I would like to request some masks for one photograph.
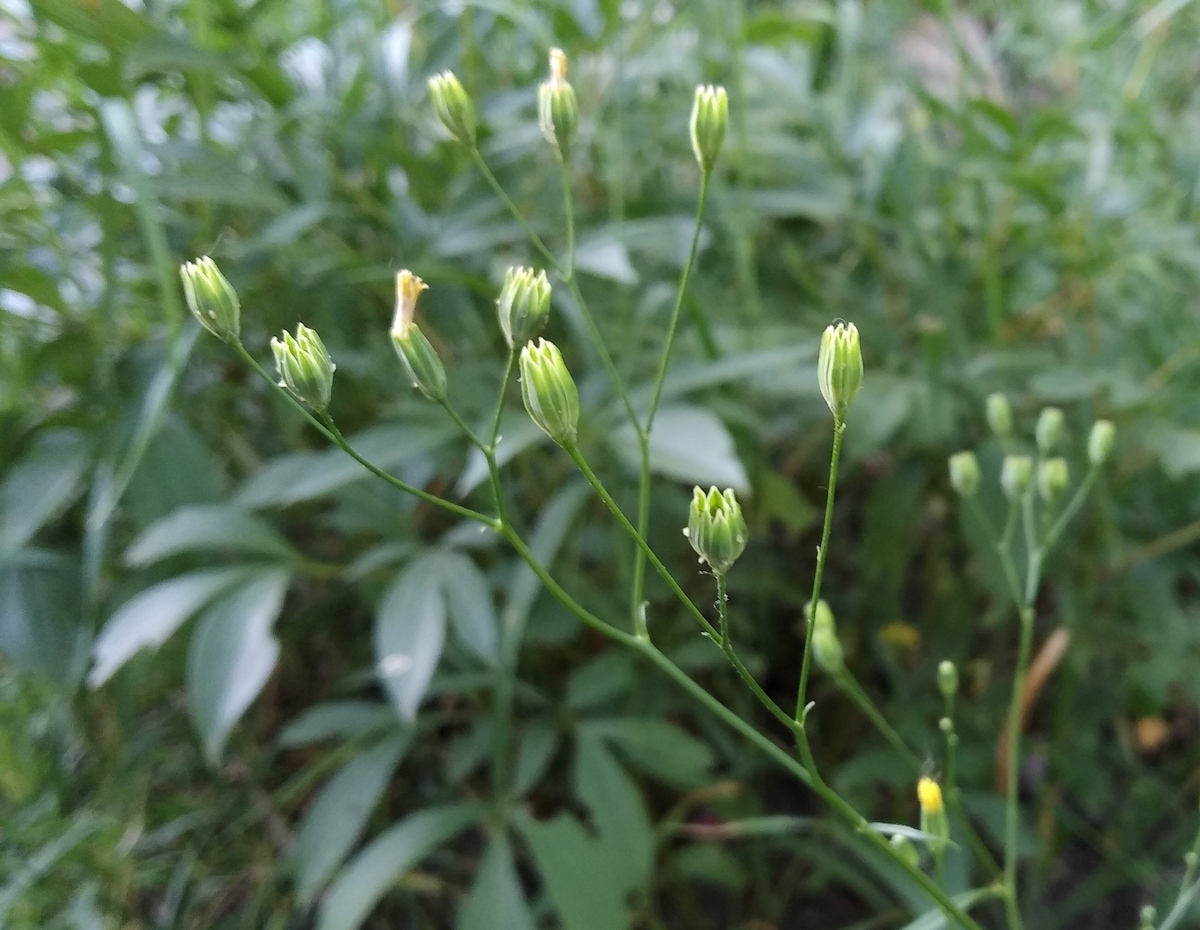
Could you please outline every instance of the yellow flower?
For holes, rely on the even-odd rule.
[[[912,626],[900,621],[896,621],[885,626],[878,631],[879,638],[887,645],[898,649],[911,650],[920,644],[920,632]]]
[[[943,799],[940,787],[936,781],[927,777],[923,777],[918,781],[917,788],[918,799],[923,814],[936,814],[943,811]]]
[[[429,287],[421,279],[407,269],[399,272],[396,277],[396,301],[395,312],[392,325],[392,334],[405,335],[413,323],[417,300],[421,292]]]

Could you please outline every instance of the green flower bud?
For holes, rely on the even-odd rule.
[[[550,79],[539,86],[538,101],[539,125],[544,136],[555,148],[561,160],[569,160],[570,148],[576,134],[579,120],[579,108],[574,90],[566,79],[567,69],[567,58],[561,49],[554,48],[549,52]]]
[[[538,334],[546,322],[550,308],[551,287],[543,270],[536,274],[530,268],[509,268],[497,304],[500,325],[510,349],[522,346]]]
[[[896,856],[904,862],[911,868],[916,868],[919,864],[919,853],[915,845],[906,837],[900,834],[893,834],[890,838],[889,842]]]
[[[474,146],[476,141],[476,115],[474,106],[469,95],[457,77],[449,70],[429,78],[428,85],[435,112],[438,118],[455,139],[467,146]]]
[[[239,342],[240,330],[240,307],[237,294],[210,257],[204,256],[193,262],[187,262],[179,268],[188,308],[200,323],[210,332],[227,343],[235,344]]]
[[[1064,424],[1064,416],[1061,409],[1054,407],[1047,407],[1041,411],[1035,429],[1035,437],[1038,450],[1043,456],[1053,451],[1060,442]]]
[[[962,451],[949,457],[949,473],[951,486],[960,497],[973,497],[977,491],[980,481],[980,471],[977,459],[974,453],[970,451]]]
[[[944,698],[952,698],[957,694],[959,683],[958,673],[955,663],[949,660],[944,660],[938,665],[937,674],[938,687]]]
[[[748,531],[740,506],[732,489],[721,491],[712,486],[706,494],[700,487],[695,487],[690,507],[688,527],[683,531],[702,563],[707,563],[715,574],[722,575],[726,574],[743,552],[748,538]]]
[[[1012,409],[1007,397],[1002,393],[993,393],[986,398],[986,417],[990,428],[997,437],[1004,439],[1011,435],[1013,426],[1013,418]]]
[[[721,151],[728,122],[728,101],[725,89],[719,86],[701,85],[696,88],[693,108],[690,120],[690,131],[693,150],[698,163],[706,174],[711,171]]]
[[[1089,463],[1094,467],[1100,467],[1109,459],[1115,442],[1115,426],[1108,420],[1098,420],[1093,424],[1088,441],[1088,455]]]
[[[1044,460],[1039,463],[1037,478],[1039,494],[1044,501],[1051,503],[1057,500],[1065,490],[1069,480],[1069,470],[1066,460],[1060,457],[1056,457]]]
[[[932,837],[925,841],[929,849],[936,855],[940,854],[949,841],[949,826],[945,811],[941,789],[937,782],[930,778],[924,777],[918,781],[917,791],[920,808],[920,829]]]
[[[285,331],[280,338],[273,338],[270,343],[280,378],[279,384],[304,403],[320,412],[327,408],[331,397],[333,374],[336,368],[317,332],[299,323],[295,337]]]
[[[1010,501],[1018,500],[1026,491],[1029,487],[1032,479],[1033,465],[1032,459],[1028,456],[1020,455],[1007,455],[1003,462],[1000,481],[1002,489],[1006,497]]]
[[[822,336],[818,360],[818,375],[820,390],[837,421],[841,421],[861,386],[863,375],[863,367],[858,330],[853,323],[848,324],[840,323],[827,327]]]
[[[529,342],[522,349],[519,361],[521,390],[526,409],[538,426],[560,445],[568,446],[573,444],[576,436],[579,413],[579,400],[576,386],[558,348],[542,337],[537,343]]]
[[[391,330],[393,345],[411,380],[414,387],[431,400],[442,404],[446,398],[447,380],[444,367],[435,349],[414,321],[415,310],[418,297],[427,287],[421,279],[407,270],[402,270],[396,277],[396,307]]]
[[[1146,905],[1141,908],[1139,915],[1139,930],[1154,930],[1157,919],[1157,909],[1152,905]]]
[[[817,601],[815,617],[811,602],[805,608],[806,619],[813,624],[812,646],[817,663],[826,673],[836,677],[844,668],[844,651],[837,636],[835,620],[831,610],[824,598]]]

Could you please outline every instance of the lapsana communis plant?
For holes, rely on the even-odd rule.
[[[731,629],[727,578],[746,555],[750,532],[737,495],[731,488],[694,488],[686,535],[716,587],[716,623],[688,595],[647,540],[651,502],[649,442],[695,258],[709,182],[718,163],[728,127],[728,96],[720,86],[697,87],[688,128],[700,175],[696,221],[647,404],[636,408],[576,282],[572,187],[568,163],[580,142],[578,98],[567,78],[567,57],[557,49],[550,51],[550,76],[538,91],[538,125],[561,163],[566,225],[563,250],[557,253],[536,233],[491,172],[478,147],[478,116],[469,92],[450,71],[428,81],[434,112],[453,140],[467,148],[483,176],[528,235],[541,267],[510,267],[496,296],[496,318],[508,361],[498,382],[495,414],[482,431],[467,424],[451,404],[450,374],[417,319],[418,299],[428,286],[409,269],[397,274],[395,313],[389,332],[404,377],[423,396],[442,407],[484,459],[491,483],[491,507],[486,513],[406,483],[361,455],[342,435],[332,411],[335,366],[317,332],[303,325],[271,342],[279,378],[271,378],[240,342],[240,308],[236,294],[211,259],[203,258],[181,269],[189,307],[207,329],[234,347],[257,372],[280,389],[321,432],[379,478],[457,517],[477,522],[506,542],[568,611],[597,632],[643,656],[713,714],[816,793],[837,814],[905,872],[950,926],[981,930],[975,919],[949,895],[937,868],[930,875],[908,838],[870,822],[824,780],[809,735],[810,715],[821,711],[809,699],[809,681],[814,661],[863,710],[914,772],[924,843],[938,862],[957,830],[963,830],[989,882],[1000,869],[955,802],[953,708],[958,672],[944,662],[938,680],[948,708],[941,727],[947,735],[946,790],[920,771],[923,764],[879,712],[851,674],[822,585],[829,550],[842,442],[865,374],[859,330],[853,323],[837,322],[822,333],[817,362],[818,386],[832,416],[832,443],[823,525],[815,562],[794,709],[781,707],[741,660]],[[527,414],[568,456],[629,538],[634,551],[629,618],[605,620],[586,608],[539,560],[509,518],[496,454],[501,417],[509,403],[514,375]],[[1011,450],[999,480],[1014,515],[1027,515],[1030,562],[1023,589],[1014,569],[1009,571],[1022,622],[1022,648],[1014,695],[1027,667],[1035,597],[1046,558],[1110,454],[1115,434],[1111,424],[1096,423],[1088,442],[1089,472],[1074,499],[1058,510],[1071,478],[1066,458],[1048,455],[1063,443],[1065,418],[1061,411],[1045,411],[1038,422],[1034,456]],[[563,287],[574,302],[638,442],[640,462],[637,512],[627,515],[591,467],[578,440],[590,426],[565,355],[558,345],[542,337],[555,287]],[[644,578],[647,569],[659,574],[686,613],[721,652],[747,687],[796,744],[793,752],[729,709],[655,645],[646,613]],[[505,645],[492,701],[496,739],[492,773],[498,825],[513,817],[512,715],[520,630]],[[951,459],[951,485],[975,509],[983,475],[974,453],[964,452]],[[1006,836],[1003,877],[992,896],[1004,898],[1013,930],[1018,927],[1015,843]],[[1006,444],[1014,442],[1012,408],[1001,394],[987,402],[987,423]],[[997,541],[997,553],[1008,553],[1014,517]],[[1010,721],[1013,761],[1018,753],[1016,726]],[[1015,817],[1015,796],[1010,782],[1009,813]]]

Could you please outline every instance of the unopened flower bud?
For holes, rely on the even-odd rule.
[[[841,673],[844,668],[844,651],[837,636],[835,620],[831,610],[825,600],[819,599],[814,613],[811,602],[805,608],[806,619],[813,624],[812,644],[816,661],[825,672],[835,677]]]
[[[417,300],[421,292],[428,288],[422,280],[407,270],[402,270],[396,277],[396,306],[391,331],[393,345],[415,388],[431,400],[440,403],[446,400],[447,379],[444,367],[435,349],[414,321]]]
[[[917,791],[920,808],[920,829],[931,836],[926,842],[931,851],[936,855],[943,850],[949,839],[949,825],[945,812],[941,789],[937,782],[927,777],[922,777],[918,782]]]
[[[818,360],[818,377],[821,392],[837,421],[841,421],[861,386],[863,375],[863,367],[858,330],[853,323],[848,324],[840,323],[827,327],[822,336]]]
[[[1009,501],[1016,501],[1027,491],[1032,480],[1033,464],[1032,460],[1029,456],[1019,455],[1007,455],[1003,462],[1000,481],[1003,492]]]
[[[952,698],[957,694],[959,683],[959,677],[955,663],[949,660],[944,660],[938,664],[937,679],[939,690],[945,698]]]
[[[974,453],[970,451],[962,451],[949,457],[949,473],[951,486],[960,497],[973,497],[978,489],[980,481],[980,470],[977,459]]]
[[[1038,450],[1043,456],[1053,451],[1058,445],[1061,439],[1064,425],[1064,416],[1061,409],[1054,407],[1047,407],[1041,411],[1035,429],[1035,437]]]
[[[211,258],[204,256],[193,262],[187,262],[179,268],[188,308],[201,324],[210,332],[227,343],[238,343],[240,334],[240,307],[237,294]]]
[[[1004,439],[1011,435],[1013,426],[1013,417],[1011,405],[1005,394],[999,392],[988,395],[986,402],[986,415],[988,424],[993,433],[999,438]]]
[[[327,409],[331,396],[333,374],[336,368],[317,332],[299,323],[295,337],[285,331],[280,338],[273,338],[270,343],[280,378],[279,384],[304,403],[319,411]]]
[[[569,446],[575,442],[579,413],[579,400],[576,386],[558,348],[552,343],[542,338],[535,343],[529,342],[522,349],[519,361],[522,396],[528,413],[538,426],[560,445]]]
[[[689,523],[684,532],[701,561],[707,563],[715,574],[725,575],[743,552],[748,538],[748,530],[740,506],[732,489],[721,491],[712,486],[707,493],[695,486],[689,512]]]
[[[1067,461],[1060,457],[1056,457],[1044,460],[1039,463],[1037,478],[1039,494],[1044,501],[1051,503],[1057,500],[1065,490],[1069,480],[1069,471]]]
[[[549,312],[551,292],[551,287],[544,271],[536,273],[530,268],[509,268],[497,303],[500,326],[511,349],[520,347],[535,337],[545,324]]]
[[[889,842],[895,854],[911,868],[916,868],[919,864],[919,853],[915,845],[906,837],[900,834],[893,834],[890,838]]]
[[[578,102],[573,88],[566,78],[567,70],[567,58],[561,49],[554,48],[549,52],[550,79],[539,86],[538,101],[539,125],[544,136],[553,145],[563,161],[569,160],[571,146],[578,128],[579,116]]]
[[[429,78],[428,85],[435,112],[438,118],[455,139],[467,146],[474,146],[476,141],[476,116],[475,109],[470,97],[460,81],[451,71],[446,71]]]
[[[696,88],[693,108],[690,120],[690,135],[695,156],[703,172],[707,173],[711,171],[721,151],[728,122],[728,101],[725,89],[719,86],[701,85]]]
[[[1094,467],[1100,467],[1109,459],[1115,442],[1115,426],[1108,420],[1098,420],[1093,424],[1088,441],[1088,455],[1089,463]]]
[[[1152,905],[1146,905],[1141,908],[1139,915],[1139,930],[1154,930],[1157,919],[1157,909]]]

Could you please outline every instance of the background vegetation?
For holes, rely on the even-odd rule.
[[[522,232],[431,114],[424,78],[453,67],[480,104],[484,154],[543,238],[564,241],[557,167],[535,124],[535,91],[551,44],[567,50],[584,118],[574,166],[582,285],[632,389],[649,386],[691,225],[697,179],[685,125],[695,83],[727,85],[732,114],[660,429],[652,541],[700,604],[713,596],[681,534],[692,480],[743,490],[753,540],[730,580],[734,630],[768,691],[783,701],[793,690],[831,431],[814,375],[816,336],[834,317],[856,321],[868,370],[848,434],[826,590],[854,671],[908,742],[939,766],[937,661],[960,662],[963,799],[989,837],[999,834],[994,768],[1017,632],[983,542],[953,504],[944,469],[948,453],[981,443],[985,473],[995,475],[1001,451],[984,434],[982,398],[1006,390],[1026,431],[1042,404],[1064,406],[1077,449],[1096,415],[1119,424],[1116,461],[1057,560],[1041,603],[1037,643],[1070,641],[1036,697],[1023,785],[1031,926],[1134,927],[1139,905],[1172,901],[1196,825],[1200,628],[1200,474],[1199,9],[1183,0],[944,5],[857,3],[468,2],[3,0],[0,28],[0,925],[18,928],[274,928],[354,925],[313,906],[349,856],[418,808],[489,797],[490,684],[499,627],[528,619],[517,698],[524,840],[464,832],[391,883],[366,927],[823,927],[903,925],[925,905],[802,792],[653,671],[581,630],[497,544],[374,482],[334,451],[181,310],[177,262],[211,252],[241,293],[245,344],[265,361],[268,336],[300,320],[319,329],[338,365],[333,411],[375,459],[413,483],[471,499],[483,474],[452,427],[405,384],[387,339],[393,272],[409,266],[429,282],[421,323],[447,360],[454,402],[472,422],[488,414],[503,367],[492,303],[506,265],[535,261]],[[521,521],[572,592],[605,616],[625,616],[631,551],[619,529],[515,407],[505,423],[506,479]],[[914,776],[829,682],[817,679],[817,751],[837,788],[880,819],[915,822]],[[636,452],[571,303],[557,300],[551,327],[582,387],[587,451],[625,504],[633,503]],[[653,578],[649,619],[657,642],[743,715],[773,727]],[[375,640],[412,625],[449,630],[426,695],[378,686]]]

